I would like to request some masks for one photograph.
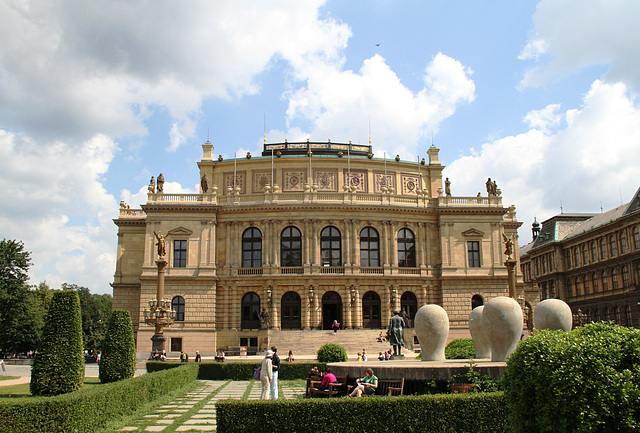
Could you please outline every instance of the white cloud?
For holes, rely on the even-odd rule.
[[[27,136],[0,130],[0,188],[3,192],[3,199],[7,205],[0,209],[0,225],[3,229],[2,237],[23,240],[27,250],[32,252],[33,265],[30,271],[32,285],[45,280],[57,288],[64,281],[86,286],[99,293],[111,291],[107,283],[111,278],[115,264],[115,227],[111,219],[117,215],[117,205],[115,199],[105,191],[101,181],[117,149],[116,143],[104,136],[98,135],[77,146],[58,141],[54,143],[39,143]]]
[[[427,127],[434,131],[443,119],[450,117],[460,103],[474,101],[475,86],[470,77],[471,71],[459,62],[439,52],[426,68],[424,78],[425,87],[417,92],[413,92],[404,85],[380,55],[365,60],[359,72],[341,69],[340,64],[314,64],[309,66],[306,86],[290,94],[287,116],[291,134],[298,134],[302,137],[326,137],[336,141],[367,142],[370,118],[373,137],[379,157],[384,149],[394,154],[401,154],[404,158],[413,159],[420,140],[426,135]],[[311,132],[304,132],[296,122],[309,122]]]
[[[543,0],[538,5],[533,18],[535,29],[520,56],[521,59],[532,59],[544,62],[528,71],[522,84],[532,86],[541,85],[555,77],[567,74],[587,66],[608,64],[610,68],[606,78],[612,82],[625,81],[634,92],[640,92],[640,59],[637,54],[640,50],[640,39],[638,35],[638,22],[640,22],[640,2],[621,0],[592,0],[586,1],[564,0]]]
[[[32,2],[0,2],[0,118],[17,130],[45,140],[62,137],[84,141],[98,132],[114,137],[146,133],[145,121],[154,110],[165,109],[174,120],[169,150],[174,151],[194,134],[193,118],[198,115],[203,99],[209,97],[229,98],[258,92],[260,86],[254,77],[270,67],[274,58],[282,58],[297,70],[310,61],[339,62],[350,33],[348,27],[333,20],[319,18],[318,9],[325,1],[278,0],[266,3],[247,0],[200,1],[186,5],[168,1],[150,1],[130,2],[121,0],[99,3],[86,3],[73,0],[63,0],[54,3]]]
[[[542,110],[530,113],[526,118],[534,129],[520,135],[505,137],[483,145],[480,153],[459,158],[445,169],[445,175],[451,179],[453,195],[474,196],[479,191],[486,195],[484,187],[478,180],[490,177],[496,180],[502,192],[504,205],[516,204],[519,220],[525,222],[520,232],[521,244],[530,241],[530,228],[534,215],[540,221],[559,213],[561,202],[565,212],[599,212],[601,202],[606,211],[620,205],[620,193],[624,202],[628,202],[638,187],[637,164],[640,158],[640,109],[634,104],[624,84],[609,84],[596,80],[584,98],[582,108],[568,110],[563,114],[564,123],[558,119],[558,106],[551,105]]]

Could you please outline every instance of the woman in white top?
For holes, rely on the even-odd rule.
[[[262,400],[266,399],[270,399],[270,384],[273,376],[272,367],[272,362],[273,350],[267,350],[265,358],[262,360],[261,365],[260,379],[262,384],[261,397]]]

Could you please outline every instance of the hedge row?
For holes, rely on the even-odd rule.
[[[294,431],[298,433],[331,433],[335,432],[346,433],[379,432],[391,431],[395,432],[446,433],[496,433],[508,431],[508,416],[504,393],[481,393],[479,394],[456,394],[392,397],[378,397],[251,401],[221,400],[216,405],[218,431],[237,433],[252,431]]]
[[[254,369],[261,364],[258,362],[215,362],[211,363],[199,363],[199,370],[198,379],[217,380],[248,380],[253,378]],[[279,377],[280,380],[285,380],[306,379],[313,366],[317,367],[321,370],[325,368],[326,363],[293,363],[281,362]],[[185,364],[157,361],[148,361],[146,367],[148,372],[160,371],[177,367]]]
[[[108,421],[134,413],[141,406],[165,395],[169,392],[184,386],[197,379],[198,366],[191,364],[182,368],[143,375],[132,379],[100,385],[70,393],[53,397],[36,397],[18,400],[0,405],[0,433],[21,432],[25,433],[62,432],[93,432]]]

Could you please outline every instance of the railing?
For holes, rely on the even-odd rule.
[[[304,268],[302,267],[280,267],[279,269],[279,273],[282,274],[303,274],[304,272]]]
[[[138,218],[142,217],[142,218],[146,217],[146,213],[141,209],[120,208],[119,218]]]
[[[360,269],[360,273],[363,274],[383,274],[383,268],[381,267],[361,267]]]
[[[420,273],[420,269],[416,268],[398,268],[398,274],[403,275],[419,275]]]
[[[342,266],[324,266],[319,268],[321,274],[343,274],[344,272],[344,267]]]
[[[237,271],[238,271],[238,275],[262,275],[263,273],[263,268],[238,268]]]

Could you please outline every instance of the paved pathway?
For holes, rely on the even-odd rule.
[[[156,408],[148,414],[132,422],[127,426],[123,427],[118,431],[129,432],[159,432],[163,431],[188,432],[211,432],[216,431],[215,403],[222,399],[244,399],[246,394],[248,400],[260,399],[261,382],[240,381],[199,380],[199,385],[191,391],[162,406]],[[305,392],[304,386],[289,386],[280,383],[280,398],[291,399],[303,396]]]

